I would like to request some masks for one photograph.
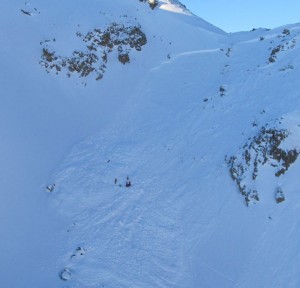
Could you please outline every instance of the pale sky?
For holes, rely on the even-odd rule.
[[[180,0],[185,6],[195,14],[214,25],[228,32],[245,31],[252,30],[252,28],[273,28],[288,24],[292,24],[300,22],[300,0],[221,0]]]

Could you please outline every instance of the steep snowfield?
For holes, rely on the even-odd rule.
[[[299,160],[282,157],[277,161],[276,151],[300,151],[299,86],[299,53],[300,23],[268,31],[264,29],[241,33],[227,34],[193,15],[176,1],[163,0],[153,11],[147,4],[136,0],[109,0],[73,1],[71,5],[62,1],[26,2],[4,0],[1,5],[5,14],[0,18],[1,60],[0,150],[1,156],[1,241],[0,287],[30,287],[203,287],[207,288],[224,287],[299,287],[299,223],[300,195],[298,191]],[[129,27],[139,27],[148,39],[139,51],[125,44],[126,33],[114,34],[114,45],[121,39],[124,52],[128,53],[131,62],[124,65],[118,61],[118,47],[103,47],[107,57],[103,79],[96,81],[93,72],[85,78],[74,72],[68,78],[66,70],[46,72],[40,63],[44,47],[64,59],[70,59],[74,50],[88,53],[86,43],[77,35],[111,27],[113,22]],[[263,129],[288,135],[276,145],[267,142],[257,143]],[[257,177],[253,179],[252,165],[248,164],[245,149],[250,151],[252,161],[266,156],[266,163],[258,163]],[[286,200],[276,204],[276,192],[279,186]],[[252,194],[240,195],[238,183],[251,190]],[[232,168],[238,169],[239,178],[232,180]],[[237,159],[231,169],[227,160],[233,156]],[[287,170],[278,177],[274,174],[283,167]],[[259,199],[251,198],[254,190],[258,191]],[[127,176],[133,185],[125,187]],[[98,45],[96,53],[103,53]]]

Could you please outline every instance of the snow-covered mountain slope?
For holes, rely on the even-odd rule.
[[[254,31],[228,34],[195,16],[177,1],[162,0],[152,10],[147,1],[131,0],[90,0],[88,4],[80,0],[69,3],[62,1],[4,1],[1,5],[5,14],[0,18],[1,60],[0,150],[1,156],[1,242],[0,287],[26,287],[213,287],[299,287],[299,222],[296,216],[299,212],[300,196],[298,192],[300,123],[299,114],[299,48],[300,24],[289,25],[272,30],[258,29]]]

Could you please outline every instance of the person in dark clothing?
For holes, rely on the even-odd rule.
[[[131,187],[131,181],[129,180],[129,176],[127,176],[126,185],[124,186],[129,187]]]

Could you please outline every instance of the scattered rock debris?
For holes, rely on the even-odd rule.
[[[277,54],[281,51],[284,51],[284,46],[282,45],[278,45],[278,46],[272,49],[270,56],[268,60],[269,60],[269,63],[273,63],[275,62],[277,58]]]
[[[278,187],[276,193],[276,198],[275,196],[276,200],[276,203],[280,203],[285,201],[285,197],[281,188],[282,187]]]
[[[75,250],[71,256],[71,259],[73,259],[79,256],[84,256],[86,253],[86,249],[80,246],[78,246]]]
[[[226,89],[222,86],[220,86],[219,90],[221,98],[222,97],[225,95]]]
[[[28,11],[26,11],[23,9],[19,10],[24,14],[28,16],[32,16],[32,13]]]
[[[269,48],[271,51],[270,55],[268,59],[268,63],[272,63],[276,62],[278,55],[280,52],[295,48],[298,36],[298,35],[291,36],[291,31],[288,29],[284,29],[281,34],[276,37],[279,39],[281,39],[280,42],[277,46]],[[269,43],[273,44],[274,40]]]
[[[158,1],[156,0],[138,0],[141,2],[148,3],[150,7],[152,10],[158,5]]]
[[[47,191],[49,192],[53,192],[55,188],[55,184],[51,184],[50,186],[49,184],[46,188]]]

